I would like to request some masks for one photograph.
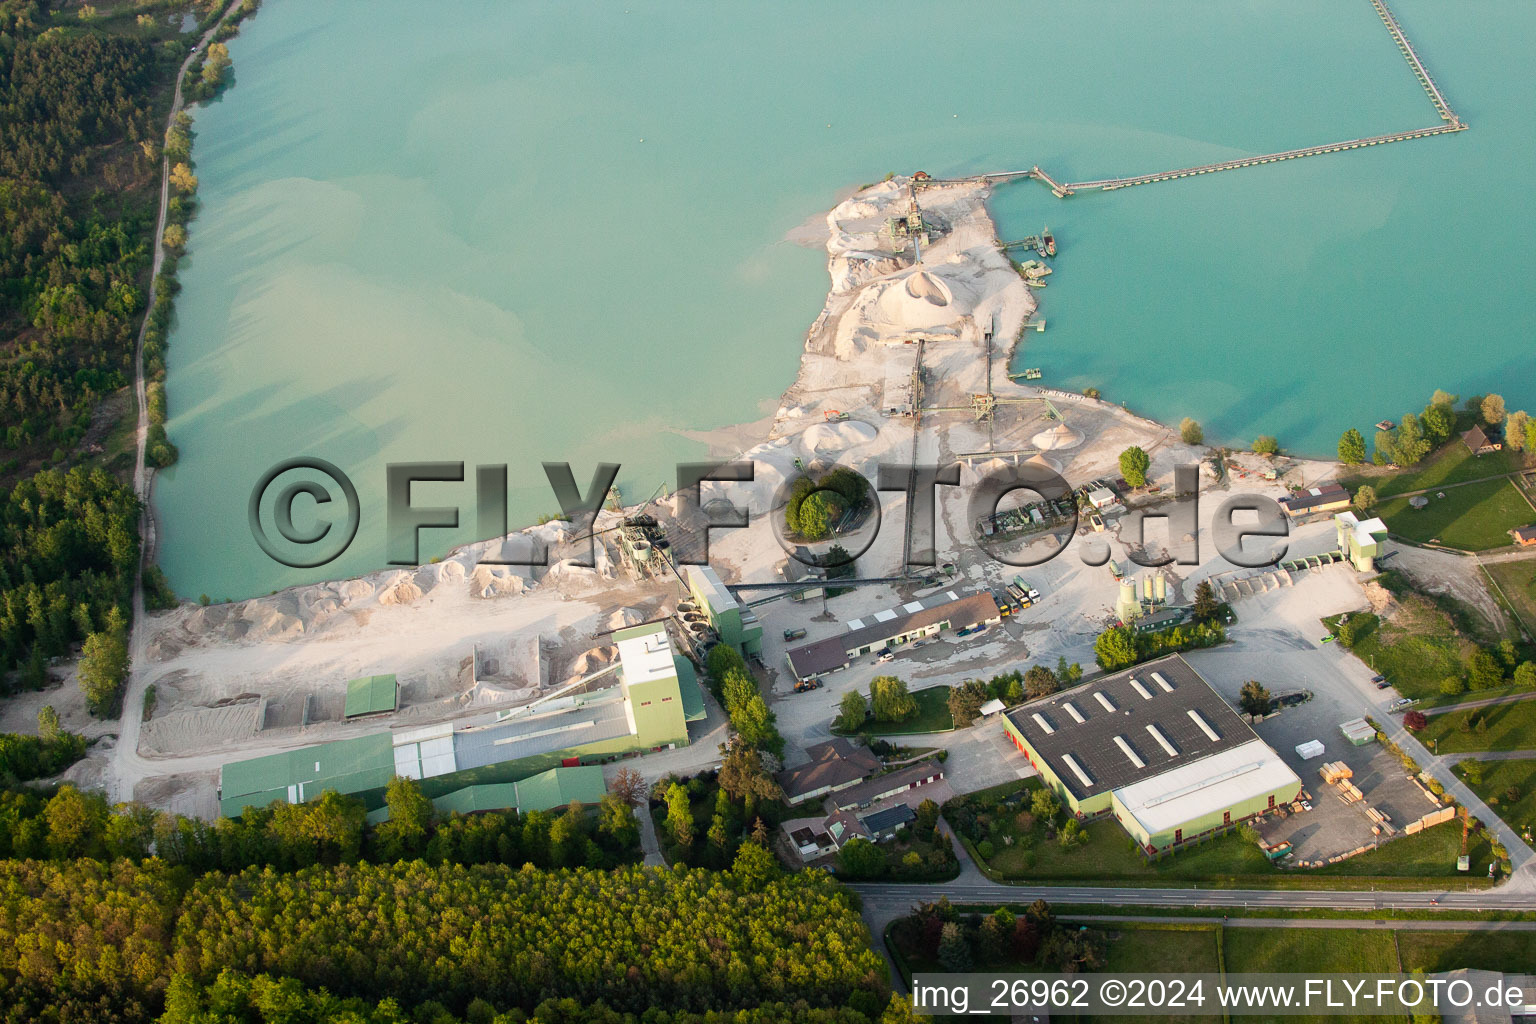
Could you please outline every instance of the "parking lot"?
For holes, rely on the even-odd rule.
[[[1351,608],[1351,596],[1318,577],[1307,583],[1242,602],[1238,607],[1243,623],[1233,631],[1233,642],[1218,649],[1188,653],[1188,661],[1236,706],[1241,688],[1248,680],[1258,680],[1274,695],[1301,690],[1312,692],[1312,698],[1254,726],[1256,733],[1276,750],[1302,781],[1313,809],[1284,817],[1270,816],[1259,828],[1267,842],[1292,841],[1295,861],[1323,861],[1379,840],[1364,807],[1373,807],[1386,815],[1394,833],[1436,807],[1406,774],[1396,756],[1376,742],[1356,747],[1338,731],[1341,723],[1368,715],[1383,722],[1385,705],[1397,695],[1391,690],[1377,690],[1356,677],[1367,671],[1344,652],[1319,643],[1324,630],[1317,619]],[[1364,794],[1363,802],[1345,803],[1336,787],[1324,783],[1318,772],[1323,764],[1342,760],[1355,773],[1351,780]],[[1323,743],[1324,754],[1304,761],[1294,747],[1313,740]]]

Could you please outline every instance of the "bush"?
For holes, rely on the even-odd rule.
[[[978,854],[983,860],[990,861],[995,853],[995,848],[991,840],[984,839],[976,844],[976,849]]]

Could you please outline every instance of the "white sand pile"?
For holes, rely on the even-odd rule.
[[[949,306],[953,300],[950,288],[937,276],[927,271],[920,271],[906,278],[905,291],[914,299],[925,300],[935,306]]]
[[[870,323],[898,331],[953,329],[959,319],[973,311],[975,297],[968,283],[963,283],[958,276],[941,276],[938,268],[896,277],[870,290],[873,299],[861,307]]]
[[[196,635],[206,635],[224,625],[229,618],[232,605],[220,605],[202,606],[187,616],[186,625],[187,630]]]
[[[754,463],[754,479],[749,482],[710,482],[706,501],[724,498],[736,506],[757,514],[764,513],[772,507],[774,497],[787,481],[802,474],[794,463],[797,452],[793,446],[785,446],[781,440],[759,445],[744,452],[739,458]],[[680,507],[679,499],[674,499],[674,512]]]
[[[874,440],[878,430],[873,426],[860,420],[846,420],[838,422],[826,422],[809,427],[803,433],[801,439],[803,444],[812,451],[820,453],[842,451]],[[789,438],[782,438],[780,442],[787,442]]]
[[[409,604],[423,596],[423,590],[411,579],[407,577],[385,588],[379,595],[379,604],[389,606]]]
[[[479,599],[489,599],[507,595],[522,593],[526,585],[524,579],[504,566],[495,566],[480,564],[469,575],[469,592],[472,597]]]
[[[1079,431],[1064,423],[1059,423],[1053,427],[1038,433],[1032,438],[1032,444],[1043,451],[1062,450],[1076,447],[1082,443],[1083,437]]]
[[[292,593],[282,593],[262,599],[247,601],[235,606],[233,614],[249,624],[248,638],[259,639],[295,636],[304,633],[306,625],[300,614],[297,598]]]
[[[349,600],[360,600],[371,596],[374,592],[374,585],[367,580],[362,578],[344,581],[337,585],[341,596]]]
[[[1038,454],[1026,460],[1026,464],[1039,466],[1059,475],[1062,471],[1062,466],[1057,460],[1049,458],[1042,454]]]

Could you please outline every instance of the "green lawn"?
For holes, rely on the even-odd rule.
[[[1371,485],[1381,497],[1386,497],[1422,489],[1513,472],[1523,466],[1523,457],[1517,453],[1502,451],[1474,457],[1458,437],[1448,442],[1418,466],[1402,471],[1378,475],[1366,472],[1342,481],[1352,490],[1363,484]]]
[[[1440,699],[1440,683],[1449,676],[1462,676],[1466,658],[1475,646],[1459,636],[1449,617],[1425,597],[1410,595],[1400,603],[1396,621],[1388,622],[1368,613],[1358,613],[1352,618],[1357,627],[1352,653],[1390,681],[1397,691],[1405,696],[1426,700]],[[1324,622],[1331,629],[1337,619],[1331,618]]]
[[[1227,928],[1223,937],[1226,972],[1231,973],[1259,973],[1281,971],[1360,973],[1396,973],[1397,957],[1391,933],[1383,931],[1294,928],[1244,928]]]
[[[1503,820],[1518,832],[1522,832],[1536,824],[1536,760],[1483,760],[1483,782],[1476,785],[1468,784]]]
[[[1461,968],[1474,968],[1515,973],[1528,973],[1536,962],[1536,932],[1520,931],[1441,932],[1403,931],[1397,935],[1405,968],[1421,967],[1431,974]]]
[[[840,735],[886,736],[929,733],[951,731],[955,727],[947,703],[950,690],[948,686],[935,686],[911,692],[917,704],[917,713],[913,718],[899,723],[877,722],[870,718],[853,734],[834,729],[833,733]]]
[[[982,814],[979,825],[993,856],[982,859],[978,842],[964,835],[972,856],[999,881],[1060,882],[1101,885],[1180,885],[1197,883],[1207,888],[1362,888],[1383,880],[1404,888],[1439,888],[1453,883],[1483,886],[1489,857],[1486,842],[1474,851],[1473,871],[1464,876],[1455,871],[1460,842],[1460,830],[1444,826],[1396,839],[1375,851],[1318,869],[1284,869],[1275,867],[1257,846],[1232,833],[1148,863],[1116,821],[1107,818],[1083,826],[1088,839],[1065,849],[1037,823],[1024,833],[1016,825],[1017,807]]]
[[[1181,925],[1172,921],[1169,926],[1109,923],[1090,925],[1106,932],[1108,941],[1103,972],[1136,974],[1217,973],[1220,968],[1217,928],[1211,925]],[[1084,1021],[1112,1021],[1116,1024],[1135,1024],[1139,1022],[1162,1024],[1197,1024],[1220,1021],[1220,1015],[1167,1014],[1155,1016],[1121,1015],[1110,1017],[1083,1017]]]
[[[1512,543],[1508,531],[1531,523],[1536,514],[1520,490],[1510,480],[1495,480],[1452,488],[1426,495],[1430,504],[1423,508],[1412,508],[1407,497],[1396,497],[1381,501],[1373,510],[1395,535],[1414,542],[1434,542],[1465,550],[1478,551],[1507,546]]]
[[[1395,886],[1400,879],[1423,879],[1440,885],[1457,877],[1456,862],[1460,852],[1461,828],[1454,819],[1412,835],[1392,840],[1375,850],[1341,862],[1305,871],[1305,877],[1371,877],[1392,879]],[[1470,871],[1461,877],[1474,881],[1484,881],[1492,853],[1484,833],[1474,840],[1469,851],[1472,862]]]
[[[1497,590],[1511,606],[1527,631],[1536,634],[1536,555],[1529,560],[1504,562],[1483,565],[1484,570],[1496,582]]]
[[[1429,716],[1427,727],[1417,735],[1428,748],[1442,753],[1536,749],[1536,700],[1525,700],[1462,711],[1451,711]],[[1477,698],[1479,693],[1468,693],[1465,698]]]

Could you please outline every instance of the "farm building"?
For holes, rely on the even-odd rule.
[[[1004,718],[1007,734],[1069,810],[1086,819],[1112,814],[1147,853],[1165,851],[1296,799],[1302,788],[1300,779],[1180,655],[1174,655],[1093,680],[1013,709]]]

